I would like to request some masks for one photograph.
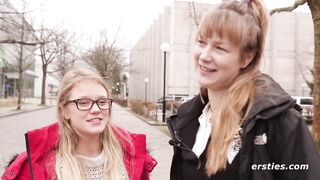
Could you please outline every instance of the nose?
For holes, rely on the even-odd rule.
[[[202,49],[200,53],[199,60],[204,61],[212,61],[213,59],[211,52],[211,50],[209,46],[207,45],[206,47]]]
[[[97,104],[98,103],[94,103],[91,109],[90,108],[90,113],[96,113],[101,111]]]

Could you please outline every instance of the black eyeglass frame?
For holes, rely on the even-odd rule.
[[[85,98],[81,99],[69,100],[68,103],[75,103],[78,110],[82,111],[86,111],[90,110],[93,106],[95,104],[97,105],[100,110],[106,110],[111,109],[113,101],[113,99],[109,98],[104,98],[96,100],[95,100],[88,98]],[[90,100],[92,102],[90,108],[86,109],[80,109],[78,105],[78,102],[81,100]],[[100,101],[101,100],[106,100],[110,101],[110,107],[109,107],[105,109],[101,108],[98,103],[98,101]]]

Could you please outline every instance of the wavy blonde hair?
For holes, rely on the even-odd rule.
[[[82,81],[93,81],[99,84],[104,87],[109,97],[111,97],[109,89],[105,81],[96,73],[90,70],[86,69],[76,69],[70,71],[66,73],[61,82],[57,100],[57,112],[59,128],[59,144],[57,148],[56,157],[56,163],[55,167],[57,178],[59,180],[84,180],[83,168],[80,162],[75,156],[75,149],[79,141],[79,137],[71,126],[68,120],[64,118],[63,114],[63,110],[67,104],[69,99],[71,90],[75,87],[76,84]],[[116,136],[115,131],[118,130],[114,126],[110,120],[111,114],[111,110],[110,108],[108,124],[102,134],[101,132],[100,139],[102,144],[103,152],[106,156],[106,157],[103,169],[105,174],[104,175],[105,179],[112,180],[119,180],[120,176],[117,169],[121,166],[125,168],[125,165],[123,161],[124,152],[122,147],[122,143],[117,139],[117,135],[123,135],[125,140],[130,141],[129,136],[124,135],[123,132],[118,132]]]
[[[208,147],[207,154],[206,171],[209,176],[216,174],[217,172],[226,168],[227,160],[227,153],[228,147],[232,140],[239,126],[245,118],[252,106],[254,94],[254,78],[258,75],[264,48],[266,34],[268,22],[268,18],[266,9],[262,0],[251,0],[243,2],[233,1],[224,1],[207,15],[202,18],[197,35],[197,39],[209,38],[215,36],[228,39],[236,45],[240,47],[240,59],[244,61],[246,56],[252,57],[251,62],[244,68],[240,70],[239,74],[228,89],[228,91],[222,99],[221,106],[217,108],[212,118],[213,119],[211,136],[211,140]],[[207,95],[206,90],[202,88],[201,91],[201,95]]]

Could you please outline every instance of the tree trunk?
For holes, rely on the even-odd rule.
[[[308,0],[308,4],[311,11],[312,16],[314,24],[314,48],[315,46],[314,53],[314,69],[313,73],[314,79],[314,110],[313,125],[312,132],[314,139],[318,146],[318,147],[320,151],[320,1],[318,0]]]
[[[41,105],[46,105],[46,82],[47,70],[47,66],[48,65],[44,64],[42,70],[43,73],[42,84],[41,100]]]
[[[22,60],[23,56],[23,45],[20,45],[20,53],[19,62],[18,77],[17,87],[18,97],[17,108],[15,109],[20,110],[21,110],[21,106],[22,90],[22,84],[23,86],[22,80],[23,82],[22,75],[22,64],[23,58]]]
[[[22,90],[22,84],[23,86],[22,81],[23,81],[22,76],[23,68],[22,70],[23,66],[23,59],[24,61],[23,52],[23,46],[24,45],[20,44],[19,65],[18,71],[19,77],[17,86],[18,94],[17,110],[21,110],[21,106]],[[22,43],[24,40],[24,15],[23,13],[22,19],[21,34],[21,38],[20,36]]]

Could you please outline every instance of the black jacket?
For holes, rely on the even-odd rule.
[[[237,170],[234,179],[245,180],[318,180],[320,177],[320,157],[306,124],[298,111],[294,109],[295,104],[290,97],[273,79],[266,75],[260,75],[255,82],[256,86],[254,104],[242,127],[242,146],[238,156]],[[208,100],[203,100],[199,95],[191,100],[181,105],[176,115],[172,116],[166,120],[171,133],[172,139],[169,143],[174,146],[174,154],[171,167],[171,180],[182,180],[182,168],[189,168],[188,171],[197,170],[204,171],[203,158],[206,159],[206,153],[199,159],[191,150],[195,141],[197,130],[199,126],[198,117],[201,115],[202,111]],[[264,145],[259,145],[254,142],[255,137],[266,133],[268,142]],[[297,165],[306,165],[301,168],[307,168],[307,170],[289,170],[289,168],[297,168]],[[197,179],[210,179],[201,176]]]

